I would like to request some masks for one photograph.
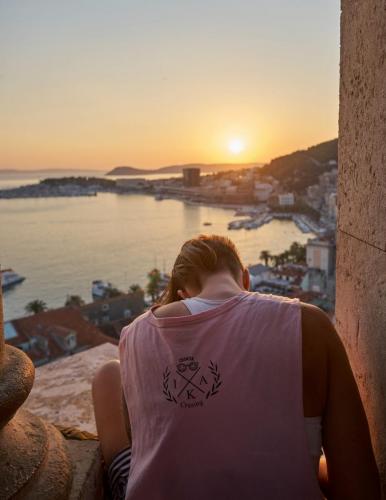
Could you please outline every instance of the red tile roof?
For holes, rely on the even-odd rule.
[[[54,331],[56,335],[66,335],[70,330],[76,332],[77,346],[77,350],[84,350],[108,342],[116,345],[118,341],[105,335],[94,325],[90,322],[84,319],[79,310],[71,307],[65,307],[57,309],[50,310],[26,317],[11,321],[19,335],[7,342],[16,346],[24,342],[28,342],[32,337],[46,339],[48,343],[49,353],[48,357],[50,361],[67,354],[53,339],[52,334]],[[48,354],[36,344],[30,351],[26,352],[35,363],[46,359]]]

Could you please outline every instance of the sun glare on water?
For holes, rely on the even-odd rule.
[[[239,154],[244,151],[245,147],[245,145],[244,141],[238,138],[235,138],[230,141],[228,145],[228,148],[231,153],[236,155]]]

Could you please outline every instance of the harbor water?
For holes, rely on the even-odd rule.
[[[215,233],[229,236],[236,243],[245,264],[258,263],[261,250],[268,250],[274,254],[284,251],[294,240],[304,244],[311,235],[300,231],[291,220],[273,220],[257,229],[228,231],[228,223],[234,219],[234,210],[210,206],[194,205],[177,200],[167,199],[158,202],[153,196],[140,194],[119,195],[110,193],[101,193],[94,197],[22,199],[0,200],[0,264],[3,269],[10,267],[26,278],[24,282],[5,292],[4,297],[5,318],[11,319],[25,315],[24,307],[30,300],[41,299],[51,308],[63,306],[68,294],[80,295],[85,301],[91,301],[91,282],[96,279],[108,280],[121,290],[128,290],[130,285],[136,283],[145,286],[148,272],[155,267],[166,272],[170,270],[181,244],[187,239],[201,233]],[[5,186],[0,177],[0,189]]]

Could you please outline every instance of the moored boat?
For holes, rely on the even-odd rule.
[[[3,290],[9,289],[10,288],[15,285],[24,281],[25,277],[21,276],[11,269],[7,269],[3,270],[0,270],[1,276],[1,285]]]
[[[92,296],[94,300],[97,299],[103,299],[108,291],[113,288],[111,283],[109,282],[105,282],[101,280],[94,280],[92,283]]]

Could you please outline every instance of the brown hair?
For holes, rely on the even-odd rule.
[[[184,289],[187,283],[194,284],[200,287],[200,275],[204,274],[213,273],[226,269],[230,271],[236,280],[241,272],[244,268],[235,245],[229,238],[216,235],[199,235],[198,237],[188,240],[183,244],[174,264],[170,280],[160,299],[160,304],[167,304],[181,299],[176,292],[180,289]]]

